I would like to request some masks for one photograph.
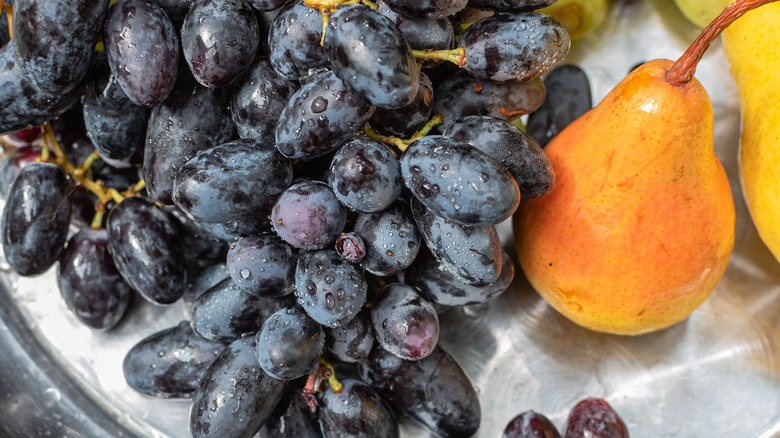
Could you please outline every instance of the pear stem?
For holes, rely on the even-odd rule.
[[[710,45],[720,34],[729,25],[748,12],[759,7],[778,0],[737,0],[728,6],[707,26],[667,72],[666,79],[669,84],[676,86],[681,85],[690,81],[693,77],[695,73],[697,65]]]

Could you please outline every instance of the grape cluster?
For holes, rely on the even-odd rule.
[[[39,275],[58,262],[58,285],[65,303],[78,319],[96,330],[109,330],[124,316],[133,293],[160,307],[183,301],[187,320],[140,341],[124,358],[126,383],[142,394],[164,398],[192,398],[189,431],[192,436],[253,436],[261,427],[268,436],[398,436],[397,415],[409,416],[441,436],[473,436],[482,416],[476,389],[456,361],[439,345],[440,313],[452,307],[486,303],[508,289],[516,271],[496,232],[496,225],[512,216],[523,198],[543,196],[554,186],[554,172],[537,140],[517,127],[521,117],[540,109],[547,91],[542,78],[565,58],[570,44],[566,30],[553,18],[534,11],[550,1],[475,1],[201,0],[100,0],[14,0],[11,40],[0,49],[0,138],[8,153],[0,173],[0,187],[6,200],[2,224],[2,246],[9,264],[20,276]]]

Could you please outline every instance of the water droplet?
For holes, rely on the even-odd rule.
[[[250,273],[249,269],[245,268],[244,268],[239,271],[240,278],[247,279],[250,277]]]

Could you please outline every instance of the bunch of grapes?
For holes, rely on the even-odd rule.
[[[554,172],[539,144],[567,124],[542,107],[547,89],[541,78],[563,61],[570,47],[569,35],[557,20],[535,11],[553,1],[319,0],[118,0],[109,7],[108,0],[15,0],[7,9],[11,31],[0,52],[0,134],[7,157],[0,174],[0,186],[6,199],[1,240],[7,261],[20,276],[35,276],[56,264],[59,292],[74,316],[95,330],[108,330],[124,317],[133,293],[161,307],[184,300],[188,319],[140,341],[124,358],[126,383],[141,393],[160,398],[192,398],[189,433],[193,436],[251,436],[262,428],[270,436],[398,436],[397,414],[409,416],[441,436],[471,436],[480,426],[481,412],[476,390],[456,361],[439,344],[439,314],[452,307],[486,303],[508,289],[516,271],[496,232],[496,225],[512,216],[522,198],[544,196],[554,185]],[[537,112],[536,140],[517,127],[518,117]],[[560,87],[582,84],[577,68],[565,71]],[[590,96],[580,93],[570,111],[581,113],[590,107]]]

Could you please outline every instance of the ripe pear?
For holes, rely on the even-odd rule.
[[[742,189],[752,219],[761,238],[776,259],[780,260],[780,27],[780,3],[773,3],[750,12],[735,22],[723,32],[724,47],[738,90],[741,107],[742,128],[739,155],[739,167]]]
[[[727,176],[714,151],[712,104],[705,89],[693,76],[696,65],[713,39],[750,4],[753,8],[768,0],[739,0],[720,15],[676,62],[654,59],[634,70],[595,107],[567,127],[550,142],[545,150],[556,174],[556,185],[545,197],[523,200],[514,219],[514,234],[520,265],[531,285],[552,306],[575,323],[596,331],[633,336],[666,328],[685,319],[712,293],[724,273],[734,245],[735,209]]]

